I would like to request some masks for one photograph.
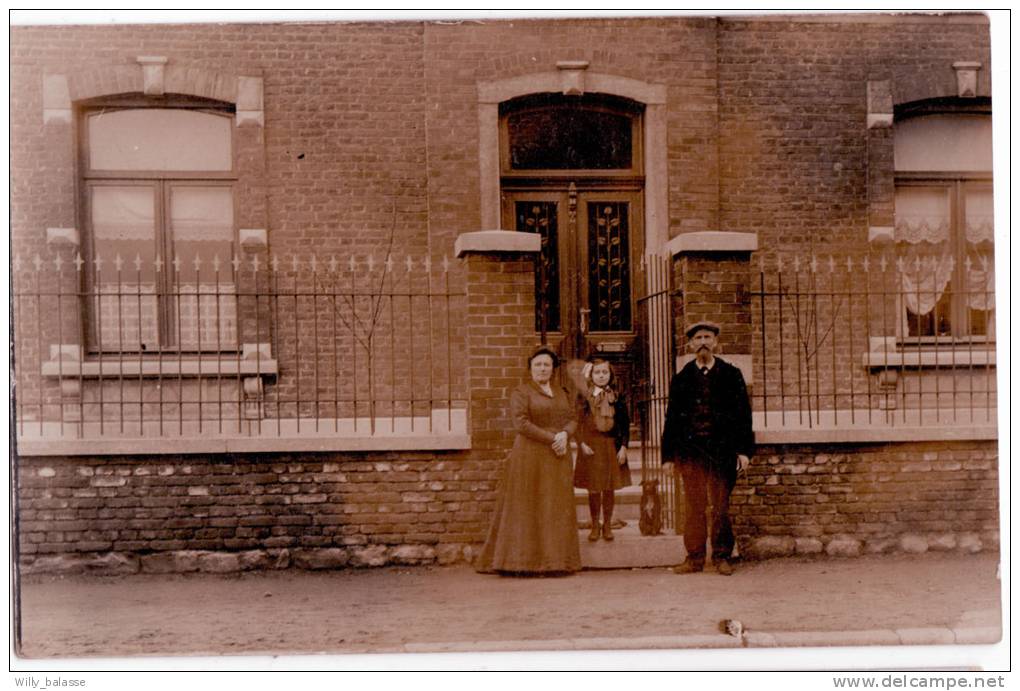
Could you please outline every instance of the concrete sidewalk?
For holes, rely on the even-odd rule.
[[[740,564],[731,578],[710,571],[680,577],[663,568],[588,571],[560,578],[511,578],[476,574],[466,566],[394,568],[316,572],[292,570],[234,575],[137,575],[118,578],[33,576],[21,588],[22,652],[26,657],[177,655],[607,650],[994,643],[1000,639],[1000,583],[997,577],[998,554],[931,553],[838,559],[784,559]]]

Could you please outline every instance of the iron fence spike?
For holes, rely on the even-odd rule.
[[[80,272],[83,264],[85,263],[81,256],[80,252],[76,252],[75,256],[74,263],[76,267],[76,271]]]
[[[448,273],[449,269],[449,261],[448,257],[444,254],[442,262],[443,270],[444,273]]]
[[[394,263],[392,257],[388,255],[385,262],[386,272],[391,274],[393,267]]]
[[[59,273],[62,269],[62,265],[64,262],[60,254],[57,254],[54,259],[55,270]]]
[[[271,257],[270,262],[270,266],[273,272],[278,272],[280,265],[280,260],[278,255],[275,252]]]
[[[366,264],[369,272],[373,272],[375,264],[374,255],[369,254],[367,258]]]
[[[293,272],[297,274],[299,267],[299,260],[296,254],[291,253],[291,267]]]
[[[354,254],[350,254],[348,263],[350,272],[354,272],[356,269],[356,260]]]
[[[118,251],[115,255],[114,264],[115,268],[119,273],[122,269],[123,265],[123,261]]]
[[[179,272],[180,270],[180,264],[181,264],[179,256],[175,255],[173,260],[171,262],[174,268],[175,272]]]
[[[214,271],[218,273],[220,268],[221,264],[218,254],[214,254],[214,259],[213,257],[212,263]]]
[[[310,265],[312,273],[317,273],[317,259],[315,254],[313,253],[311,257]]]
[[[427,273],[431,272],[432,263],[430,257],[426,255],[423,259],[423,264],[425,272]]]
[[[331,255],[330,260],[328,264],[328,271],[331,273],[336,273],[338,267],[338,263],[336,259],[335,255]]]
[[[409,273],[413,270],[413,260],[410,254],[408,254],[405,263],[408,274]]]
[[[202,262],[200,255],[196,253],[194,258],[192,264],[195,270],[196,274],[200,272],[200,269]]]
[[[140,253],[136,253],[136,256],[133,262],[136,272],[141,272],[142,260],[140,256]]]
[[[259,260],[258,255],[253,255],[251,262],[252,266],[252,270],[257,273],[259,269],[260,264]]]
[[[230,262],[232,266],[235,273],[239,271],[240,266],[241,262],[240,258],[234,253]]]
[[[102,266],[105,262],[99,254],[97,254],[93,261],[95,267],[97,272],[101,272]]]

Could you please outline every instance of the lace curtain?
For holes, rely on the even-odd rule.
[[[905,304],[908,310],[915,315],[925,315],[932,311],[951,281],[954,265],[950,247],[950,203],[947,189],[940,187],[902,187],[897,190],[895,236],[898,248],[897,270],[901,278],[901,287]]]

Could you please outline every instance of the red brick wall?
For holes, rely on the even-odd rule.
[[[964,60],[980,62],[978,95],[990,95],[989,34],[987,24],[950,22],[934,18],[906,17],[866,22],[826,23],[791,20],[752,21],[724,20],[719,23],[718,78],[720,230],[759,233],[759,246],[771,252],[782,249],[863,247],[867,242],[869,192],[880,193],[884,171],[874,171],[869,191],[867,108],[867,81],[890,79],[894,103],[956,95],[956,75],[951,63]],[[891,166],[891,155],[884,151],[873,161]],[[892,140],[878,136],[875,147]]]

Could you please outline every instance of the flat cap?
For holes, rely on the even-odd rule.
[[[721,328],[719,324],[711,321],[700,321],[691,325],[686,329],[685,334],[687,338],[691,338],[698,330],[707,330],[713,332],[717,337],[720,332]]]

